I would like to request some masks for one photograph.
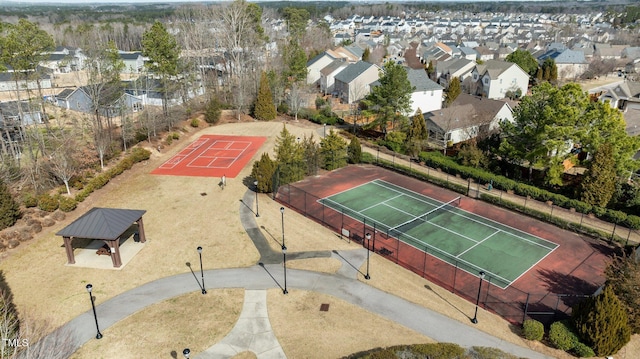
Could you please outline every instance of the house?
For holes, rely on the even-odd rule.
[[[411,95],[411,109],[408,115],[411,116],[415,114],[418,109],[423,113],[437,110],[442,107],[443,92],[444,88],[428,78],[426,71],[422,69],[407,69],[407,76],[409,81],[414,89]]]
[[[125,52],[119,51],[120,58],[124,64],[123,73],[136,74],[141,73],[144,68],[144,58],[141,52]]]
[[[538,56],[538,62],[542,64],[547,58],[553,59],[557,68],[558,79],[576,79],[582,75],[588,68],[589,64],[585,58],[584,53],[579,50],[562,49],[562,50],[553,48]]]
[[[139,98],[142,106],[152,105],[153,106],[162,106],[164,95],[162,89],[163,87],[160,79],[152,76],[140,76],[136,80],[124,82],[125,92],[137,98]],[[170,82],[173,86],[166,92],[168,106],[172,106],[182,104],[187,100],[199,95],[204,94],[204,89],[199,78],[195,80],[195,83],[188,84],[182,81],[177,78],[173,78]]]
[[[335,76],[350,64],[344,59],[336,59],[331,63],[320,70],[320,80],[319,78],[320,91],[324,94],[330,94],[334,92],[334,88]]]
[[[594,52],[594,56],[598,56],[602,59],[618,59],[622,58],[622,54],[624,49],[628,47],[628,45],[614,45],[607,43],[598,43],[594,44]]]
[[[476,65],[475,61],[462,58],[453,60],[438,62],[436,66],[436,75],[439,84],[448,89],[449,84],[452,79],[457,77],[461,84],[464,84],[466,79],[470,77],[472,72]]]
[[[500,99],[511,96],[519,97],[527,93],[529,81],[529,75],[516,64],[508,62],[496,60],[490,60],[481,65],[477,65],[472,74],[472,78],[475,84],[471,84],[469,89],[471,93],[492,99]]]
[[[13,132],[11,129],[21,125],[26,125],[41,124],[45,122],[45,118],[42,112],[40,105],[29,101],[7,101],[5,102],[0,102],[0,127],[1,129]],[[14,139],[11,133],[9,136],[14,140],[19,141],[19,137]]]
[[[347,60],[348,62],[353,63],[360,61],[364,52],[365,51],[361,50],[360,56],[358,56],[352,52],[352,51],[345,47],[339,47],[335,49],[327,51],[330,55],[337,59],[338,58],[342,58]]]
[[[95,110],[95,106],[92,93],[97,92],[99,88],[89,85],[71,89],[65,89],[56,96],[56,105],[64,109],[87,113],[93,113]],[[112,117],[120,115],[122,110],[136,112],[143,109],[143,103],[141,98],[121,91],[117,93],[107,93],[107,90],[99,89],[106,92],[100,95],[103,96],[101,103],[98,105],[100,114],[104,116]]]
[[[424,114],[425,119],[429,133],[429,137],[444,147],[448,147],[452,145],[479,137],[485,137],[498,130],[501,122],[506,121],[513,121],[512,107],[506,102],[497,100],[486,99],[466,94],[460,94],[449,107],[429,112]]]
[[[49,54],[49,58],[41,63],[41,66],[50,69],[54,73],[67,73],[84,69],[84,64],[86,60],[86,57],[80,48],[69,47],[65,46],[58,46]]]
[[[636,106],[640,105],[640,82],[625,81],[609,89],[601,95],[599,96],[598,100],[602,102],[608,102],[612,108],[616,108],[624,112],[630,104]]]
[[[364,61],[360,61],[346,67],[335,76],[334,91],[344,104],[345,103],[350,104],[358,101],[370,93],[370,84],[377,80],[378,80],[380,67]]]
[[[7,91],[25,90],[27,89],[36,91],[39,89],[52,89],[52,77],[49,69],[38,67],[36,74],[39,78],[34,80],[34,76],[30,76],[29,80],[25,80],[24,74],[17,74],[11,69],[5,72],[0,72],[0,92]],[[17,83],[14,75],[19,75]]]
[[[307,62],[307,84],[314,84],[318,85],[321,75],[320,70],[328,65],[336,59],[327,52],[323,52]]]

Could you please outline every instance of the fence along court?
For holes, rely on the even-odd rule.
[[[383,184],[387,188],[380,188],[378,180],[375,191],[366,191],[367,195],[363,197],[350,190],[368,185],[366,183],[327,197],[320,197],[292,184],[282,186],[276,194],[276,199],[322,224],[333,229],[350,240],[356,241],[402,266],[471,301],[475,301],[478,288],[477,274],[480,270],[486,269],[485,281],[493,285],[483,285],[480,305],[515,323],[520,323],[528,316],[548,323],[558,315],[567,316],[571,307],[585,295],[579,294],[558,294],[550,292],[531,292],[519,289],[512,283],[519,278],[520,265],[496,257],[487,250],[506,241],[510,243],[524,243],[524,247],[542,248],[542,258],[531,257],[524,271],[534,265],[558,245],[537,237],[522,239],[525,233],[505,225],[498,230],[492,229],[500,224],[457,208],[458,198],[448,203],[423,196],[405,188],[387,182]],[[499,240],[487,241],[487,235],[470,243],[471,248],[484,244],[485,248],[480,251],[460,251],[460,237],[448,242],[458,244],[453,246],[424,240],[411,232],[442,231],[451,237],[455,234],[443,227],[447,221],[454,227],[467,227],[475,221],[483,225],[466,231],[473,239],[490,229],[496,233],[489,237],[504,237]],[[513,273],[507,278],[492,272],[501,272],[482,262],[482,258],[496,262],[503,267],[506,261],[512,264],[507,266]],[[396,233],[404,222],[412,222],[427,213],[427,219],[404,232]],[[397,203],[417,202],[423,205],[399,208]],[[385,191],[393,191],[395,196],[380,195]],[[367,232],[372,234],[370,242],[365,240]]]

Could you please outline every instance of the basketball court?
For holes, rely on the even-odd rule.
[[[152,174],[163,175],[218,177],[235,178],[244,167],[248,163],[265,141],[266,137],[232,136],[214,135],[203,135],[151,172]]]

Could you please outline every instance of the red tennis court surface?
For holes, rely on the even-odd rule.
[[[220,177],[235,178],[249,161],[264,142],[266,137],[203,135],[151,172],[153,174],[187,176]]]

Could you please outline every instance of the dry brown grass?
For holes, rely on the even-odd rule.
[[[18,308],[52,320],[54,325],[59,325],[90,309],[84,286],[92,282],[98,304],[128,290],[156,279],[189,271],[184,262],[197,262],[196,246],[203,246],[203,262],[205,269],[243,267],[256,264],[259,255],[239,221],[239,201],[247,189],[241,180],[250,173],[251,165],[245,167],[238,178],[230,179],[224,192],[217,187],[216,179],[196,177],[156,176],[148,173],[197,137],[204,134],[260,135],[269,137],[254,160],[264,151],[271,152],[282,123],[240,122],[195,130],[185,125],[188,132],[160,153],[154,150],[150,160],[135,167],[95,193],[62,221],[44,229],[31,240],[1,256],[0,268],[11,287]],[[292,290],[287,297],[278,294],[276,289],[268,294],[269,315],[274,329],[288,357],[332,357],[377,346],[403,343],[428,340],[423,336],[398,329],[387,333],[387,328],[393,324],[358,308],[320,294]],[[148,242],[138,255],[120,271],[67,267],[62,239],[54,234],[93,206],[146,209],[144,220]],[[206,324],[195,323],[203,314],[197,305],[184,305],[180,316],[166,316],[159,314],[172,303],[166,302],[142,311],[106,330],[103,342],[86,344],[106,346],[109,337],[125,337],[129,340],[117,346],[135,343],[137,350],[146,350],[145,345],[152,345],[157,352],[167,357],[172,350],[180,351],[183,342],[192,348],[206,348],[219,339],[218,335],[198,338],[191,331],[183,332],[182,327]],[[468,316],[473,314],[473,305],[374,254],[371,259],[371,279],[368,284],[433,309],[464,323],[469,323]],[[286,244],[290,251],[356,249],[358,245],[342,240],[331,231],[288,209],[285,213]],[[535,349],[554,357],[569,358],[566,354],[549,349],[538,343],[529,343],[523,340],[501,318],[480,310],[478,328],[505,340]],[[278,250],[281,238],[280,205],[265,195],[260,195],[260,216],[256,220],[274,250]],[[333,273],[338,269],[338,263],[335,259],[323,258],[287,262],[289,267]],[[242,303],[243,296],[232,290],[213,290],[208,298],[227,297],[233,303]],[[287,128],[296,136],[312,135],[316,128],[300,124],[288,123]],[[619,358],[636,358],[638,353],[639,336],[634,336],[633,342],[620,354]],[[171,301],[189,304],[191,300],[207,300],[198,291]],[[109,348],[99,348],[95,351],[83,348],[78,354],[91,353],[110,357]],[[318,313],[319,302],[332,304],[329,313]],[[366,334],[379,335],[387,335],[376,342],[368,341]],[[157,318],[153,326],[142,320],[134,320],[139,314],[143,318]],[[329,347],[333,352],[318,352],[319,345]],[[120,327],[131,329],[117,336]],[[135,341],[140,333],[144,333],[144,340]],[[222,316],[216,320],[233,320]],[[211,312],[221,315],[216,307]],[[167,337],[170,328],[172,337]]]

